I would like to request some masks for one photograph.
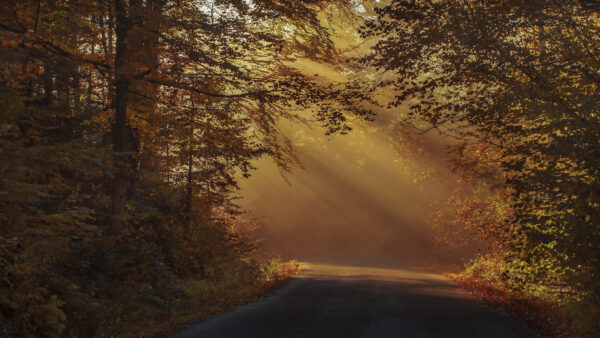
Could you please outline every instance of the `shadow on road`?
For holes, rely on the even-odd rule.
[[[262,300],[182,330],[171,337],[370,337],[532,337],[530,333],[518,323],[499,312],[489,309],[463,291],[456,285],[442,276],[405,269],[313,263],[302,263],[304,270],[298,277],[271,296]]]

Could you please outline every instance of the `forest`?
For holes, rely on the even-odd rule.
[[[452,272],[457,282],[522,317],[539,312],[531,321],[554,330],[541,336],[600,336],[600,3],[592,0],[137,0],[0,0],[0,337],[150,337],[168,334],[181,326],[226,311],[270,293],[300,271],[296,260],[263,250],[253,234],[258,221],[248,218],[240,186],[262,172],[268,174],[251,193],[264,199],[272,182],[304,166],[303,153],[336,157],[315,135],[348,145],[355,156],[383,155],[398,167],[413,189],[433,194],[417,222],[425,239],[413,241],[417,252],[441,272]],[[356,138],[370,130],[395,151],[391,155]],[[319,232],[307,225],[305,234],[318,242]],[[355,184],[368,185],[376,178],[354,178]],[[403,214],[411,212],[396,199],[390,199]],[[348,174],[352,163],[334,162]],[[330,232],[357,232],[349,225]],[[391,230],[380,235],[383,239],[398,236]],[[332,182],[320,184],[324,190],[336,188]],[[292,137],[305,127],[309,136]],[[294,207],[295,198],[282,202]],[[264,169],[264,160],[276,169]]]

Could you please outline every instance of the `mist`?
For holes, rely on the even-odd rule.
[[[281,128],[291,140],[304,168],[293,168],[289,173],[282,173],[276,165],[266,158],[254,163],[258,169],[251,178],[241,182],[241,206],[248,211],[247,218],[259,220],[260,226],[252,236],[261,241],[263,249],[287,257],[307,258],[352,256],[389,258],[407,263],[426,263],[431,259],[432,235],[427,221],[433,205],[447,198],[453,184],[444,144],[432,135],[422,136],[428,156],[416,153],[409,157],[402,157],[394,145],[398,133],[390,122],[400,111],[381,115],[373,123],[358,123],[348,135],[325,136],[323,129],[310,127],[300,124],[288,123]],[[433,173],[433,177],[420,181],[419,176],[426,172]]]
[[[302,168],[296,167],[284,173],[267,157],[253,163],[257,169],[250,178],[241,180],[239,193],[242,198],[238,203],[247,213],[243,216],[249,220],[257,220],[259,225],[251,237],[260,242],[262,250],[289,258],[356,257],[372,257],[410,264],[427,264],[436,259],[432,256],[434,237],[429,220],[440,204],[446,201],[456,186],[457,178],[451,171],[446,145],[447,139],[432,133],[420,135],[402,126],[400,121],[406,117],[409,103],[394,109],[371,107],[376,114],[374,122],[366,122],[357,118],[349,120],[352,130],[349,134],[326,136],[324,128],[290,121],[280,121],[279,129],[293,144],[295,153],[302,163]],[[362,41],[356,33],[361,21],[354,21],[334,13],[327,17],[334,33],[331,37],[338,50],[346,51],[343,57],[354,57],[366,54],[376,40]],[[370,78],[374,73],[368,70],[345,69],[342,64],[333,65],[300,58],[290,65],[308,75],[316,75],[323,84],[342,83],[353,78]],[[393,91],[379,91],[376,95],[381,103],[393,98]]]

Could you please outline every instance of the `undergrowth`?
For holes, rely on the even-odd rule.
[[[67,240],[69,249],[66,254],[55,257],[42,257],[27,249],[30,243],[20,238],[0,238],[0,336],[15,337],[149,337],[166,334],[187,323],[202,319],[251,301],[273,290],[295,274],[298,268],[297,262],[283,262],[277,258],[262,258],[256,255],[240,254],[228,248],[213,251],[211,258],[196,262],[202,269],[179,272],[171,257],[151,242],[129,242],[100,239],[87,243],[77,239]],[[185,262],[177,261],[178,264],[190,263],[199,259],[189,256]]]
[[[511,279],[510,263],[507,263],[506,257],[501,257],[497,255],[484,255],[474,260],[467,265],[463,272],[450,275],[456,282],[473,295],[523,321],[538,334],[544,337],[600,337],[600,324],[593,319],[598,317],[600,310],[594,304],[586,301],[586,297],[567,289],[563,286],[557,285],[550,287],[546,285],[538,285],[531,283],[516,282]]]

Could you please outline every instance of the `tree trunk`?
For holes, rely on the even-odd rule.
[[[190,96],[191,106],[191,111],[188,111],[187,121],[189,129],[188,140],[188,166],[187,185],[186,208],[186,224],[188,232],[191,232],[192,224],[191,209],[192,211],[193,185],[193,174],[194,158],[193,154],[194,144],[194,125],[193,116],[195,113],[194,99]]]
[[[139,60],[137,73],[145,73],[146,75],[137,81],[134,91],[145,94],[139,100],[141,108],[144,112],[147,121],[158,131],[165,127],[158,125],[157,106],[157,99],[159,92],[159,86],[152,82],[145,80],[149,79],[158,80],[159,48],[159,34],[161,27],[161,18],[165,0],[147,0],[142,11],[144,14],[143,21],[145,29],[139,33],[140,39],[140,44],[139,49],[142,53],[138,59]],[[156,150],[157,147],[155,139],[142,140],[140,170],[149,170],[155,172],[160,171],[160,162],[155,160],[159,157]]]
[[[91,112],[92,106],[93,106],[92,99],[93,88],[94,84],[93,79],[93,71],[90,69],[88,72],[87,82],[87,86],[86,101],[85,108],[87,113]],[[91,50],[91,55],[95,55],[95,45],[96,44],[92,43],[90,48]]]
[[[114,0],[116,19],[116,48],[114,61],[115,67],[114,102],[115,118],[113,130],[113,149],[115,168],[112,208],[112,232],[117,235],[122,233],[124,227],[127,192],[132,188],[134,171],[136,162],[135,157],[135,144],[131,128],[128,123],[128,113],[130,77],[130,66],[128,60],[128,47],[127,38],[132,26],[130,19],[127,14],[127,8],[124,0]]]
[[[186,215],[188,226],[191,221],[191,208],[193,193],[193,176],[192,178],[193,172],[193,154],[190,148],[188,156],[188,163],[187,184],[186,207]]]

